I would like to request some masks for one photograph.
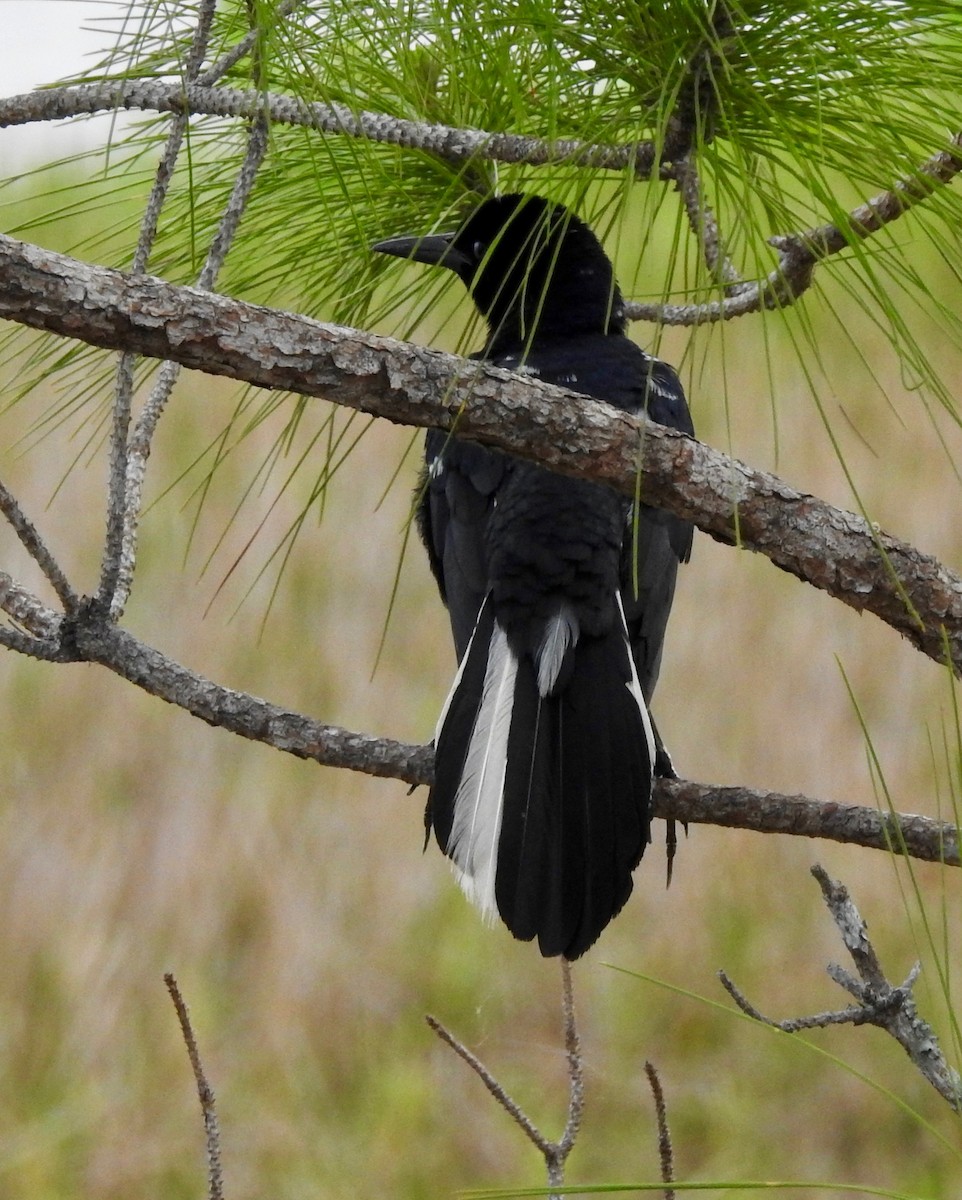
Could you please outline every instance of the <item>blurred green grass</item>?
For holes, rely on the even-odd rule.
[[[547,1132],[561,1131],[565,1091],[557,965],[477,921],[434,848],[421,855],[423,793],[297,761],[198,723],[93,666],[51,666],[5,654],[0,661],[0,915],[0,1195],[6,1200],[174,1200],[203,1193],[201,1115],[161,973],[174,971],[190,1006],[221,1116],[227,1186],[232,1200],[382,1194],[419,1200],[479,1186],[540,1184],[544,1170],[517,1130],[422,1022],[431,1011],[476,1050]],[[670,990],[609,970],[607,962],[719,1000],[715,971],[723,966],[762,1010],[781,1017],[844,1004],[822,968],[844,954],[807,869],[816,860],[849,885],[893,980],[923,956],[919,1003],[948,1042],[944,998],[897,889],[907,872],[879,852],[697,826],[681,846],[671,890],[665,891],[662,830],[639,871],[632,902],[574,973],[588,1073],[588,1110],[569,1181],[657,1180],[657,1149],[643,1060],[654,1060],[664,1083],[681,1179],[809,1178],[896,1188],[931,1198],[957,1193],[959,1159],[896,1103],[803,1046]],[[330,489],[323,519],[300,538],[265,622],[268,582],[237,607],[274,541],[298,514],[307,478],[268,513],[270,493],[254,497],[205,575],[199,569],[286,418],[283,405],[220,469],[193,534],[187,483],[159,500],[143,522],[141,563],[126,624],[139,636],[209,677],[342,725],[417,741],[429,737],[454,668],[447,623],[418,547],[410,547],[382,661],[372,678],[413,484],[413,464],[374,511],[409,436],[384,424],[372,427]],[[954,782],[929,751],[952,716],[947,675],[872,618],[862,618],[750,555],[699,539],[679,587],[655,711],[682,775],[866,804],[876,799],[863,736],[838,661],[855,691],[897,807],[936,816]],[[959,510],[962,433],[944,413],[930,422],[879,333],[867,327],[858,336],[892,403],[878,394],[814,295],[805,307],[819,334],[827,411],[866,510],[882,527],[957,566],[962,556]],[[743,320],[711,336],[689,389],[700,437],[846,508],[853,497],[789,346],[792,317],[768,330],[776,380],[768,379],[758,322]],[[74,471],[51,499],[77,444],[65,425],[25,454],[18,440],[52,398],[38,391],[3,417],[0,468],[80,588],[94,586],[103,526],[103,460]],[[150,462],[154,496],[224,427],[236,396],[223,382],[189,375],[174,397]],[[809,1038],[900,1097],[957,1145],[957,1125],[897,1047],[874,1029],[813,1033]],[[959,874],[920,864],[914,870],[929,917],[959,946]],[[0,565],[41,590],[35,570],[3,528]],[[962,354],[922,329],[951,388],[962,378]],[[220,593],[216,586],[262,516],[265,532]],[[685,340],[673,333],[661,352],[678,360]]]

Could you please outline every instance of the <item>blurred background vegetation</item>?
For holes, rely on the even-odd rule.
[[[173,1200],[202,1193],[205,1168],[197,1098],[161,974],[174,971],[187,998],[219,1106],[230,1199],[450,1195],[465,1187],[542,1185],[543,1166],[515,1128],[422,1021],[430,1011],[473,1047],[546,1132],[561,1132],[566,1092],[558,965],[478,922],[433,846],[422,855],[424,792],[296,761],[199,723],[92,666],[52,666],[4,654],[0,669],[0,1195],[6,1200]],[[666,891],[662,829],[642,864],[630,904],[574,973],[589,1084],[587,1116],[568,1182],[656,1181],[657,1146],[643,1060],[658,1065],[682,1180],[786,1179],[872,1186],[932,1200],[958,1194],[959,1123],[879,1030],[843,1028],[789,1039],[734,1015],[714,976],[723,967],[765,1013],[785,1017],[844,1005],[823,967],[844,954],[807,868],[816,860],[851,888],[893,982],[922,958],[918,1001],[957,1066],[959,872],[848,846],[692,827]],[[138,573],[126,625],[140,637],[214,680],[347,727],[419,742],[429,738],[455,666],[446,619],[419,548],[409,545],[392,605],[416,472],[409,431],[373,424],[314,503],[315,465],[361,430],[362,419],[284,397],[254,400],[222,381],[189,374],[178,388],[154,446]],[[654,709],[682,776],[950,817],[960,785],[960,739],[951,679],[891,632],[749,555],[700,538],[681,578]],[[700,438],[845,508],[858,502],[881,527],[956,567],[962,560],[962,435],[953,401],[962,382],[962,342],[942,318],[962,308],[957,259],[945,237],[927,238],[925,219],[906,218],[893,237],[939,305],[902,305],[899,272],[871,264],[938,385],[919,377],[840,266],[797,309],[712,330],[662,332],[658,352],[681,366]],[[104,429],[111,358],[88,351],[51,370],[62,345],[19,337],[4,344],[0,474],[36,520],[77,588],[94,589],[104,526]],[[1,197],[3,230],[107,262],[124,260],[151,164],[120,178],[73,164],[10,184]],[[678,258],[677,225],[649,197],[655,187],[595,186],[585,200],[590,215],[618,209],[617,235],[607,241],[629,296],[651,293],[637,267]],[[453,293],[426,317],[423,291],[406,310],[397,298],[418,278],[394,267],[404,281],[391,303],[368,303],[374,327],[445,348],[464,346],[467,308]],[[332,225],[310,211],[308,170],[277,253],[330,259]],[[255,299],[284,300],[290,277],[242,254],[223,286]],[[1,528],[0,566],[47,595],[12,534]],[[368,275],[364,224],[339,277]],[[250,427],[213,474],[202,453]],[[287,298],[319,316],[344,315],[304,289]],[[414,187],[393,231],[407,233],[421,194]],[[280,572],[273,554],[293,526],[301,530]],[[656,333],[641,325],[633,333],[650,349]],[[514,177],[534,189],[543,177],[531,170]],[[280,484],[303,454],[309,468]]]

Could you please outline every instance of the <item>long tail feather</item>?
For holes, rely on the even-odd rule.
[[[454,864],[462,887],[486,919],[496,920],[495,880],[502,819],[507,751],[518,662],[501,627],[493,620],[486,602],[443,711],[436,739],[436,778],[429,807],[439,841]]]
[[[440,844],[455,863],[463,889],[488,919],[499,914],[516,938],[538,941],[542,955],[576,958],[591,945],[631,895],[632,876],[649,838],[654,733],[633,661],[622,608],[606,635],[582,635],[549,648],[555,664],[566,658],[563,682],[545,695],[545,670],[528,656],[517,658],[486,600],[445,709],[437,740],[435,781],[428,809]]]

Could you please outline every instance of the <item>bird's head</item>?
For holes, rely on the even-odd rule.
[[[612,266],[594,233],[579,219],[562,206],[537,196],[513,194],[486,200],[453,233],[395,237],[375,244],[373,250],[450,269],[462,279],[491,330],[490,349],[529,344],[533,335],[564,336],[585,332],[623,332],[625,322],[623,301],[614,279]]]

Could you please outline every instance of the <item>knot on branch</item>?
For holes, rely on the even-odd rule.
[[[900,1011],[914,1011],[912,989],[921,971],[921,963],[916,963],[902,985],[894,986],[884,980],[860,981],[838,964],[831,963],[825,968],[829,976],[855,998],[862,1011],[851,1017],[852,1024],[884,1024],[886,1019]]]
[[[114,623],[111,617],[109,604],[98,596],[82,596],[72,610],[64,615],[60,623],[60,661],[92,661],[91,646],[102,641],[105,633]]]

